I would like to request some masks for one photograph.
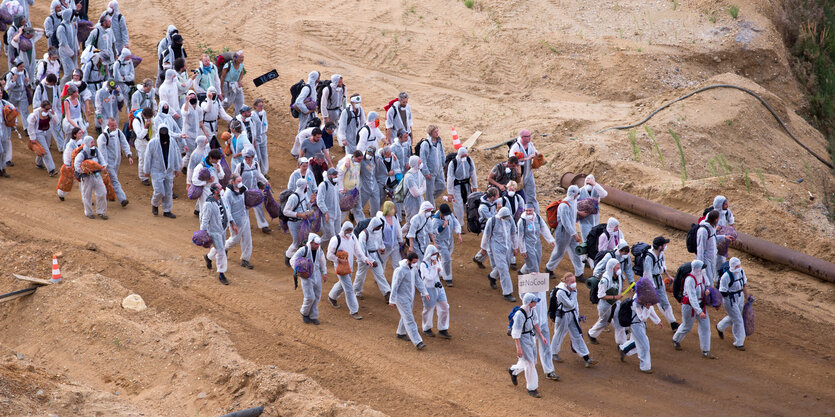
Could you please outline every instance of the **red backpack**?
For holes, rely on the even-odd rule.
[[[558,217],[558,209],[559,205],[568,202],[561,200],[557,200],[552,202],[547,206],[546,211],[547,222],[549,226],[552,230],[557,228],[559,224]]]

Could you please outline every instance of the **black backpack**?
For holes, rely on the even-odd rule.
[[[57,37],[58,28],[65,24],[62,22],[57,25],[58,26],[54,25],[53,28],[54,28],[52,36],[48,39],[49,46],[52,47],[56,48],[56,49],[60,47],[59,42],[58,35]],[[52,14],[49,18],[53,18]],[[61,20],[60,18],[59,21]]]
[[[707,228],[707,225],[695,224],[691,224],[690,228],[686,236],[686,248],[689,253],[697,253],[697,233],[699,228],[703,227]]]
[[[291,100],[291,104],[290,106],[291,110],[291,114],[293,118],[299,118],[300,112],[295,109],[294,105],[299,95],[304,88],[308,86],[303,79],[298,82],[290,87]]]
[[[414,151],[414,155],[420,156],[420,152],[422,145],[429,141],[425,138],[423,139],[421,139],[416,145]]]
[[[557,296],[558,291],[564,291],[569,294],[569,291],[565,289],[555,286],[550,293],[549,300],[548,315],[553,322],[558,317],[562,318],[565,313],[562,309],[562,305],[559,302]]]
[[[619,309],[617,318],[620,326],[626,328],[630,327],[633,322],[633,318],[632,305],[634,301],[633,297],[621,302]]]
[[[368,134],[367,138],[371,136],[371,127],[366,124],[365,126],[360,127],[357,131],[355,139],[355,142],[358,146],[360,143],[360,132],[364,129],[368,129]]]
[[[605,233],[608,239],[609,234],[606,228],[607,224],[602,223],[597,225],[596,225],[591,229],[586,237],[585,241],[587,244],[587,256],[592,259],[596,259],[598,252],[598,243],[600,235]]]
[[[690,261],[681,265],[678,269],[674,278],[672,292],[674,297],[680,304],[683,296],[683,291],[684,281],[688,275],[692,272],[692,267]]]
[[[601,262],[606,255],[606,254],[610,254],[612,259],[616,259],[616,253],[617,251],[618,250],[614,249],[609,251],[603,252],[598,252],[593,261],[595,265],[595,266]]]
[[[355,227],[353,232],[356,237],[359,237],[360,233],[367,228],[372,218],[367,218],[360,221],[359,221]]]
[[[589,289],[589,301],[594,305],[598,304],[599,300],[598,295],[597,295],[600,278],[596,277],[590,277],[586,282],[586,284]]]
[[[331,80],[326,80],[321,82],[316,85],[317,110],[317,112],[321,113],[322,100],[321,99],[324,89],[327,88],[332,95]],[[327,104],[325,107],[327,111]]]
[[[301,197],[292,190],[288,189],[283,191],[279,194],[279,204],[281,209],[278,216],[282,222],[286,223],[290,220],[284,213],[284,209],[286,204],[288,200],[291,195],[296,194],[298,198],[298,201],[296,205],[293,209],[295,211],[301,204]]]
[[[478,210],[481,203],[481,199],[484,194],[483,192],[474,192],[469,195],[466,202],[467,224],[468,229],[471,233],[480,234],[483,226],[479,220]]]
[[[631,252],[634,257],[633,272],[638,277],[642,277],[644,272],[643,266],[645,258],[650,251],[651,247],[649,244],[642,242],[638,242],[632,247]],[[653,260],[653,264],[657,264],[657,260],[653,254],[650,254]]]
[[[444,174],[446,174],[447,173],[449,164],[455,162],[454,165],[454,170],[457,169],[457,162],[456,160],[457,152],[450,152],[446,154],[444,162]]]

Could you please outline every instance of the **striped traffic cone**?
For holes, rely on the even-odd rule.
[[[49,281],[52,283],[56,283],[61,282],[62,278],[61,274],[56,255],[53,255],[52,262],[52,279]]]
[[[451,130],[453,145],[454,149],[457,150],[462,147],[462,145],[456,130],[453,125],[451,129]]]

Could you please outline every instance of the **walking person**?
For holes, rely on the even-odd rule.
[[[267,141],[268,121],[266,113],[264,99],[258,98],[253,103],[251,116],[252,118],[252,123],[258,124],[258,136],[255,141],[255,148],[262,174],[268,176],[269,164]],[[328,158],[330,158],[329,153],[328,154]]]
[[[520,241],[519,246],[520,252],[525,261],[518,273],[522,274],[539,273],[542,256],[542,245],[540,235],[544,238],[546,242],[550,244],[553,249],[556,245],[556,242],[550,231],[546,222],[535,210],[535,204],[531,203],[526,203],[524,212],[517,223],[518,236]]]
[[[717,195],[714,199],[712,204],[713,210],[719,211],[719,218],[716,227],[718,232],[725,232],[726,228],[730,230],[735,223],[735,219],[729,206],[727,198],[721,195]],[[716,259],[714,264],[717,270],[721,269],[728,257],[721,255],[717,249]],[[714,286],[720,277],[715,275],[714,276]]]
[[[153,194],[151,201],[153,215],[158,216],[160,204],[163,210],[163,216],[173,219],[177,217],[172,213],[173,203],[173,186],[174,178],[180,174],[182,161],[179,148],[169,135],[167,126],[160,126],[156,135],[148,144],[144,160],[144,171],[150,175],[153,188]]]
[[[584,180],[584,186],[580,189],[580,193],[577,201],[590,198],[595,199],[599,205],[600,200],[607,197],[608,193],[601,185],[596,182],[594,175],[588,174]],[[581,236],[585,238],[593,226],[599,224],[600,214],[588,213],[577,222],[580,224]]]
[[[637,354],[639,358],[641,372],[648,374],[653,374],[651,363],[650,348],[649,339],[646,334],[646,320],[650,320],[661,328],[664,328],[663,324],[655,311],[653,302],[641,303],[640,295],[636,293],[629,304],[631,311],[631,322],[630,326],[631,334],[631,339],[624,344],[619,345],[619,350],[621,361],[625,361],[626,356]]]
[[[223,120],[227,122],[231,122],[232,118],[224,109],[215,87],[211,86],[207,88],[206,100],[201,103],[201,108],[203,112],[203,125],[208,131],[208,136],[216,145],[211,146],[213,149],[221,146],[218,142],[217,134],[218,132],[218,124],[219,120]]]
[[[85,136],[83,140],[83,148],[77,155],[74,160],[73,165],[77,177],[80,177],[80,187],[85,216],[91,219],[95,218],[92,205],[93,193],[96,197],[95,206],[95,212],[101,219],[106,220],[109,218],[106,214],[107,205],[106,196],[106,189],[99,169],[90,170],[86,168],[84,162],[92,161],[100,166],[104,166],[104,162],[97,150],[94,139],[89,136]]]
[[[523,297],[522,305],[514,315],[510,335],[514,339],[518,361],[508,369],[513,385],[518,385],[518,374],[524,372],[526,381],[526,387],[529,395],[535,398],[541,398],[538,388],[538,377],[536,369],[537,350],[536,339],[540,340],[547,345],[547,341],[543,335],[536,316],[535,307],[541,300],[531,293],[526,293]]]
[[[375,173],[379,191],[379,201],[384,202],[388,199],[392,198],[397,185],[402,178],[400,164],[395,154],[391,150],[391,146],[385,146],[379,150],[375,156],[376,164],[376,168]]]
[[[317,116],[315,106],[313,109],[309,109],[305,103],[305,99],[309,99],[316,100],[316,85],[318,82],[320,76],[318,71],[313,71],[309,73],[307,82],[300,92],[293,104],[294,109],[299,112],[298,121],[298,132],[308,127],[310,121]]]
[[[184,167],[190,159],[191,154],[197,146],[196,141],[197,137],[203,135],[209,138],[209,132],[205,127],[203,121],[204,118],[203,111],[198,104],[197,96],[194,91],[189,91],[186,96],[186,102],[181,106],[182,134],[186,136],[183,139],[185,146]]]
[[[451,256],[454,250],[454,236],[457,235],[458,243],[463,243],[461,223],[452,215],[452,211],[447,204],[441,204],[438,211],[432,217],[433,224],[430,228],[430,232],[433,236],[433,240],[440,256],[440,262],[442,266],[441,275],[447,286],[453,287],[452,260]]]
[[[409,220],[406,237],[409,241],[409,251],[414,252],[420,257],[424,255],[426,249],[430,243],[434,245],[434,235],[430,233],[432,212],[434,208],[432,204],[428,202],[423,202],[420,208],[420,212],[414,216]]]
[[[338,189],[340,193],[340,198],[350,192],[355,192],[359,194],[361,161],[362,163],[363,155],[360,151],[356,151],[352,154],[346,155],[337,163],[338,179]],[[357,223],[365,218],[362,210],[363,202],[360,195],[358,195],[356,205],[349,210],[349,212]]]
[[[495,216],[487,221],[481,241],[482,253],[486,252],[490,259],[492,269],[488,276],[491,288],[496,289],[496,280],[499,280],[502,288],[502,294],[506,301],[515,303],[516,299],[513,295],[513,283],[510,276],[509,267],[511,260],[518,252],[517,230],[509,208],[503,206]]]
[[[360,210],[364,209],[366,202],[369,208],[369,217],[373,216],[381,207],[379,184],[377,182],[377,163],[376,148],[370,147],[365,150],[365,156],[360,163]]]
[[[262,186],[270,186],[270,183],[260,169],[260,162],[256,160],[256,151],[250,147],[244,150],[244,162],[239,165],[236,172],[242,177],[244,186],[251,190],[256,190],[262,188]],[[262,204],[251,208],[255,216],[256,221],[256,225],[264,234],[268,234],[272,231],[266,218],[264,204]]]
[[[453,204],[453,211],[457,219],[460,224],[466,224],[466,204],[469,194],[478,191],[477,173],[472,160],[466,147],[462,147],[458,149],[456,157],[448,165],[446,171],[446,180],[447,200]]]
[[[211,197],[211,186],[214,184],[220,184],[220,180],[224,179],[228,175],[232,173],[227,173],[220,164],[220,160],[224,157],[222,153],[219,149],[211,149],[208,153],[195,168],[192,175],[191,182],[194,186],[203,187],[202,195],[198,199],[198,209],[201,214],[206,200]],[[209,180],[205,181],[200,178],[200,173],[204,168],[209,174]]]
[[[82,146],[83,139],[87,133],[79,128],[74,128],[66,143],[62,153],[63,164],[61,168],[57,188],[57,194],[60,201],[65,201],[66,194],[71,192],[74,180],[74,161],[72,157],[72,153],[77,147]],[[4,173],[0,168],[0,177]],[[1,122],[0,126],[5,126]]]
[[[384,274],[382,255],[385,251],[383,243],[383,220],[379,217],[372,217],[364,230],[359,234],[358,239],[360,247],[364,255],[372,263],[359,263],[358,270],[353,284],[355,293],[358,299],[364,299],[362,293],[366,277],[369,270],[371,270],[378,288],[387,303],[391,292],[391,288]]]
[[[74,12],[71,8],[67,8],[61,11],[61,21],[55,29],[55,36],[57,36],[58,44],[59,58],[64,75],[61,80],[62,85],[71,79],[74,70],[78,68],[77,59],[79,48],[75,25],[73,21]]]
[[[708,359],[717,359],[710,351],[711,334],[709,317],[705,308],[704,297],[710,282],[706,276],[708,269],[702,260],[697,259],[691,262],[691,273],[684,279],[681,306],[683,323],[679,326],[672,339],[676,350],[682,350],[681,341],[693,329],[694,321],[698,321],[698,334],[702,357]]]
[[[340,115],[337,128],[337,136],[341,145],[344,149],[346,155],[351,155],[357,148],[357,141],[358,131],[365,125],[366,115],[361,105],[362,97],[357,94],[353,94],[349,100],[349,106]]]
[[[409,157],[409,169],[402,180],[406,189],[406,194],[403,203],[403,208],[405,215],[405,219],[412,219],[420,210],[420,208],[425,201],[424,196],[426,189],[426,179],[420,170],[421,160],[416,154]]]
[[[364,152],[370,148],[379,149],[380,145],[384,142],[384,138],[378,127],[379,123],[379,117],[377,112],[372,111],[368,113],[366,124],[357,131],[357,137],[356,141],[357,145],[356,149]]]
[[[13,62],[13,67],[5,76],[5,85],[3,88],[8,95],[7,101],[13,104],[15,108],[19,111],[21,119],[21,123],[24,127],[27,124],[29,115],[29,103],[27,93],[27,87],[30,82],[28,73],[25,69],[25,63],[21,57],[16,57]]]
[[[623,290],[623,277],[620,265],[617,259],[609,259],[606,264],[606,269],[603,275],[598,282],[597,295],[598,300],[597,304],[598,316],[598,320],[588,332],[589,339],[592,344],[599,344],[597,338],[610,323],[614,326],[614,337],[617,345],[622,345],[626,343],[627,339],[625,329],[621,327],[617,319]]]
[[[323,283],[327,282],[327,269],[325,257],[320,247],[321,243],[320,237],[316,234],[310,233],[307,239],[307,244],[296,251],[291,260],[292,265],[296,265],[297,261],[302,258],[308,258],[312,266],[311,271],[308,277],[301,276],[301,281],[303,296],[303,301],[300,311],[304,323],[311,323],[315,325],[319,325],[319,304],[321,297]]]
[[[746,334],[743,320],[742,311],[746,301],[751,298],[747,285],[747,276],[741,266],[740,260],[736,257],[732,257],[729,262],[729,269],[720,277],[719,290],[723,297],[723,305],[726,311],[727,315],[718,322],[716,328],[720,339],[724,339],[724,332],[728,327],[732,327],[732,332],[734,339],[733,345],[735,349],[742,351],[746,350],[744,345]]]
[[[577,286],[575,276],[571,273],[566,273],[559,284],[552,290],[549,305],[549,312],[553,312],[554,326],[554,334],[550,345],[553,362],[561,363],[564,361],[559,355],[565,336],[568,334],[572,351],[577,353],[583,359],[586,369],[595,365],[599,362],[591,357],[583,336],[580,321],[585,322],[585,316],[579,315],[579,305],[577,301]]]
[[[509,150],[509,156],[517,156],[521,169],[523,189],[525,196],[525,201],[534,203],[536,207],[536,212],[539,212],[539,205],[536,193],[536,185],[533,172],[532,163],[533,159],[539,156],[538,152],[531,141],[531,131],[524,129],[520,131],[519,136]]]
[[[239,174],[233,173],[227,186],[223,193],[222,197],[229,210],[229,216],[237,227],[225,242],[224,246],[226,253],[235,245],[240,243],[241,249],[240,265],[244,268],[250,269],[254,268],[250,261],[252,250],[252,240],[249,216],[245,203],[245,194],[247,187],[242,183],[242,179]]]
[[[354,225],[347,221],[343,223],[339,234],[330,239],[327,251],[327,259],[333,262],[335,271],[337,275],[337,280],[328,295],[328,300],[334,308],[340,308],[337,299],[344,291],[346,303],[348,307],[350,316],[357,321],[363,318],[358,312],[359,305],[355,294],[353,290],[353,285],[351,281],[351,276],[353,269],[354,258],[356,257],[358,263],[369,261],[365,258],[358,241],[353,234]],[[340,272],[344,270],[344,274]]]
[[[659,236],[653,239],[652,247],[647,253],[643,261],[643,278],[650,279],[653,284],[658,300],[659,307],[674,332],[678,328],[679,324],[676,320],[670,304],[668,300],[665,284],[662,274],[666,274],[672,283],[672,278],[667,270],[664,252],[670,240]]]
[[[552,277],[554,270],[567,252],[574,270],[575,275],[580,281],[583,276],[584,267],[575,251],[576,246],[583,241],[577,229],[576,223],[577,213],[577,198],[579,194],[579,189],[575,184],[568,188],[564,203],[559,204],[557,211],[558,222],[558,226],[554,231],[554,237],[556,245],[551,253],[550,258],[546,265],[545,271]]]
[[[110,179],[117,201],[124,207],[129,203],[118,177],[118,173],[123,153],[131,166],[134,162],[130,146],[123,132],[118,128],[116,120],[110,118],[107,122],[107,126],[97,140],[98,148],[106,165],[104,167],[107,169]]]
[[[130,107],[131,111],[138,109],[150,108],[153,112],[157,112],[156,90],[153,86],[153,79],[145,78],[137,91],[135,91],[131,97],[131,102]],[[151,118],[153,116],[152,112]]]
[[[231,60],[226,62],[221,70],[220,78],[222,81],[222,87],[224,98],[224,107],[233,106],[235,114],[239,114],[245,102],[242,84],[242,78],[246,72],[244,68],[244,52],[240,50],[233,55]]]
[[[59,152],[63,150],[65,141],[61,131],[61,122],[60,115],[61,103],[59,89],[57,83],[58,79],[55,74],[46,74],[45,78],[39,82],[33,94],[32,103],[39,103],[48,102],[52,111],[58,119],[55,123],[51,123],[50,135],[54,141]],[[50,142],[47,136],[47,145]]]
[[[490,185],[487,189],[485,194],[479,199],[478,214],[479,229],[484,232],[487,221],[495,215],[499,209],[498,204],[499,192],[497,188]],[[483,263],[487,256],[487,252],[479,249],[473,257],[472,260],[477,264],[480,269],[486,269]]]
[[[210,186],[211,196],[206,199],[200,219],[200,230],[206,231],[209,235],[212,241],[212,247],[208,254],[204,255],[204,259],[206,263],[207,269],[212,269],[212,258],[216,262],[219,281],[224,285],[228,285],[229,283],[225,275],[227,268],[227,257],[225,247],[226,228],[231,228],[234,233],[238,233],[238,228],[230,214],[230,209],[221,196],[222,185],[213,182]]]
[[[46,169],[50,177],[55,176],[57,173],[50,149],[50,138],[55,126],[59,125],[60,121],[56,113],[52,108],[51,102],[47,101],[42,101],[40,106],[34,109],[27,119],[27,130],[30,142],[33,144],[37,143],[45,150],[43,155],[36,155],[35,160],[35,165],[41,169]]]
[[[439,135],[439,131],[438,127],[434,125],[430,125],[427,129],[427,137],[422,142],[419,155],[422,161],[421,172],[426,177],[426,186],[425,199],[433,203],[445,190],[445,184],[444,165],[446,154],[442,141]]]
[[[435,333],[432,330],[435,313],[437,311],[438,320],[437,318],[438,335],[449,340],[451,336],[448,331],[449,327],[449,305],[444,287],[441,282],[443,274],[442,265],[440,258],[440,253],[434,245],[429,245],[424,256],[423,261],[419,265],[419,279],[423,279],[423,284],[429,297],[423,300],[422,319],[422,330],[423,334],[429,337],[435,337]]]
[[[327,178],[319,184],[316,194],[316,198],[317,206],[321,213],[322,238],[328,240],[337,234],[342,220],[342,213],[340,209],[340,195],[337,182],[339,174],[336,169],[330,168],[327,172]]]
[[[423,281],[419,276],[419,258],[417,253],[410,252],[405,260],[402,260],[399,267],[395,271],[392,280],[392,292],[389,302],[389,306],[396,306],[400,316],[396,333],[396,337],[403,340],[410,340],[419,351],[426,347],[418,330],[416,322],[413,315],[414,293],[416,288],[423,298],[428,301],[430,297],[424,285]]]
[[[391,261],[392,271],[397,268],[399,263],[402,258],[400,249],[405,243],[403,232],[398,219],[396,205],[391,201],[386,201],[383,205],[381,215],[383,222],[383,245],[385,249],[381,256],[383,270],[385,270],[387,264]]]
[[[135,85],[135,72],[133,62],[131,58],[132,54],[130,50],[124,47],[119,54],[117,59],[113,64],[111,68],[111,72],[119,90],[121,91],[121,96],[125,98],[131,98],[129,97],[131,86]]]
[[[699,224],[699,228],[696,235],[697,250],[696,251],[696,259],[700,260],[705,266],[705,275],[709,282],[714,286],[717,282],[719,278],[715,276],[719,266],[716,264],[718,253],[717,244],[722,242],[728,238],[732,243],[735,239],[731,236],[719,235],[716,231],[720,216],[720,212],[714,209],[708,213],[707,217]]]
[[[320,107],[324,123],[331,122],[338,123],[344,106],[347,95],[347,91],[342,76],[338,74],[333,74],[330,79],[331,83],[322,89],[321,100]]]
[[[398,93],[398,99],[390,106],[386,112],[386,119],[385,123],[386,133],[386,138],[390,143],[394,142],[396,136],[400,130],[407,132],[409,136],[408,147],[412,146],[411,137],[412,139],[412,110],[409,104],[409,94],[405,92]]]
[[[134,144],[137,154],[138,176],[142,184],[146,186],[150,186],[150,179],[149,174],[145,169],[145,165],[144,161],[149,141],[153,138],[154,134],[153,124],[154,120],[153,115],[153,110],[149,107],[145,107],[139,115],[139,117],[135,117],[132,123],[133,132],[137,136],[134,140]]]
[[[124,103],[124,99],[114,80],[108,80],[104,88],[99,89],[95,96],[95,106],[96,118],[95,127],[98,133],[103,129],[108,119],[112,118],[116,120],[118,127],[119,113],[119,107]]]
[[[301,178],[296,181],[294,191],[288,198],[283,208],[283,213],[288,219],[287,225],[291,235],[292,241],[285,253],[285,263],[289,268],[290,264],[290,259],[299,247],[303,245],[305,236],[301,236],[300,231],[301,225],[300,221],[306,220],[312,214],[311,205],[307,191],[309,185],[307,180]]]

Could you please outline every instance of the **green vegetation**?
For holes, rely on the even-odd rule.
[[[212,61],[215,61],[217,56],[223,53],[229,52],[231,49],[227,46],[222,48],[220,51],[216,50],[209,46],[198,42],[198,50],[208,55]]]
[[[543,40],[542,43],[542,45],[554,53],[558,53],[558,50],[548,42]]]
[[[474,0],[464,0],[464,3],[465,7],[470,8],[468,9],[473,9],[474,5]]]
[[[653,131],[648,125],[644,125],[645,129],[646,132],[652,141],[653,143],[662,167],[665,165],[664,162],[663,156],[658,145]]]
[[[739,7],[735,5],[732,5],[728,7],[728,11],[730,15],[733,19],[737,19],[738,17],[739,11]]]
[[[748,171],[743,162],[742,165],[743,172],[744,176],[744,180],[746,188],[748,194],[750,194],[751,190],[751,183],[750,178],[748,174]]]
[[[669,132],[673,138],[676,144],[679,151],[680,156],[681,168],[681,176],[682,186],[684,186],[687,179],[686,163],[686,159],[683,150],[680,140],[679,135],[675,133],[672,129],[668,129]]]
[[[632,148],[633,152],[633,156],[636,162],[640,162],[640,148],[637,143],[636,136],[636,132],[634,129],[630,129],[628,133],[628,137],[630,141]]]

